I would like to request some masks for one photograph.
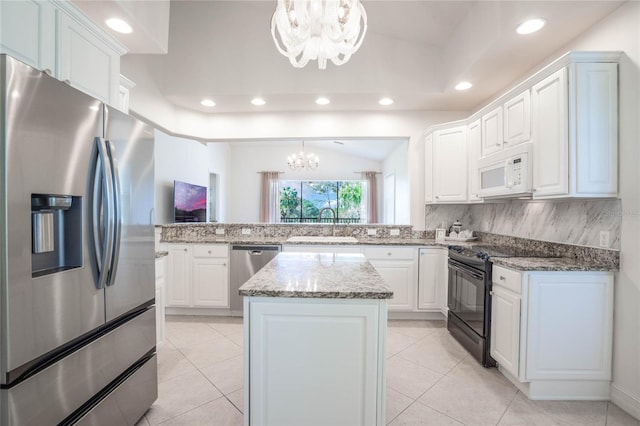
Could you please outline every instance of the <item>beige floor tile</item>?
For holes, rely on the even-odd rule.
[[[426,336],[432,334],[435,330],[440,329],[446,325],[444,321],[409,320],[388,320],[388,330],[403,334],[417,339],[421,339]]]
[[[468,425],[496,425],[505,411],[516,395],[517,389],[509,383],[505,384],[490,380],[485,382],[465,379],[447,375],[427,391],[418,401],[437,411]]]
[[[222,393],[226,395],[243,387],[243,361],[244,357],[241,355],[239,356],[218,362],[217,362],[208,367],[201,370],[202,374],[219,389]]]
[[[159,383],[158,388],[158,398],[145,415],[150,424],[154,425],[184,413],[211,401],[222,397],[222,395],[203,375],[197,372],[187,374]]]
[[[149,426],[149,423],[144,415],[143,415],[134,426]]]
[[[189,373],[192,373],[198,371],[195,367],[178,349],[166,347],[158,350],[158,379],[160,382]]]
[[[640,426],[640,420],[636,419],[620,408],[612,403],[608,403],[607,413],[607,417],[606,426]]]
[[[414,399],[408,397],[388,387],[386,389],[386,393],[385,420],[385,424],[388,424],[410,405],[414,402]]]
[[[244,346],[244,337],[243,333],[239,333],[237,334],[232,334],[225,336],[227,338],[239,346],[242,347]]]
[[[163,426],[189,426],[204,425],[227,426],[241,426],[243,423],[243,415],[225,398],[221,398],[196,408],[184,414],[180,415],[162,423]]]
[[[176,347],[180,349],[186,346],[216,341],[224,337],[221,334],[206,324],[191,322],[166,322],[166,339]]]
[[[434,332],[396,355],[439,373],[444,374],[448,372],[464,359],[468,356],[468,352],[457,343],[453,339],[448,333],[434,331]]]
[[[607,402],[599,401],[535,401],[529,400],[523,393],[519,393],[507,409],[499,423],[501,425],[538,425],[542,426],[551,425],[574,425],[578,426],[585,425],[605,425],[606,420]]]
[[[242,333],[243,331],[243,327],[242,318],[239,318],[240,322],[214,322],[208,323],[208,325],[224,336],[229,336],[227,335]]]
[[[391,426],[407,426],[430,425],[436,425],[440,426],[451,425],[455,425],[462,426],[463,424],[416,401],[390,423]]]
[[[181,351],[189,361],[190,361],[199,369],[203,369],[208,367],[217,362],[244,354],[242,348],[230,341],[229,339],[223,337],[220,339],[200,344],[194,344],[187,347],[181,348]]]
[[[238,390],[233,392],[232,392],[226,396],[237,409],[242,413],[244,413],[244,389],[242,388]]]
[[[420,397],[426,391],[430,388],[443,377],[442,375],[411,362],[397,357],[393,357],[387,360],[386,371],[387,386],[413,399]]]
[[[481,383],[490,382],[498,384],[511,386],[511,382],[496,368],[485,368],[474,358],[470,356],[467,356],[446,375],[471,383]]]
[[[386,354],[388,358],[400,352],[418,341],[419,339],[394,331],[394,329],[389,329],[387,336]]]

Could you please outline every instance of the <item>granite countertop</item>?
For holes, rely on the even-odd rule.
[[[360,239],[356,242],[347,242],[341,241],[337,242],[325,241],[287,241],[286,237],[248,237],[244,238],[232,237],[224,237],[204,239],[196,241],[192,239],[185,240],[175,239],[161,242],[176,243],[215,244],[235,244],[239,245],[243,244],[264,245],[270,244],[285,245],[303,245],[307,246],[312,245],[341,245],[339,246],[351,245],[355,246],[360,245],[387,245],[410,246],[433,246],[440,245],[446,247],[448,244],[436,244],[434,239],[417,238],[372,238]]]
[[[613,271],[619,270],[610,264],[601,264],[594,262],[588,262],[575,259],[560,257],[555,258],[535,257],[503,257],[499,258],[492,258],[490,259],[493,264],[521,271]]]
[[[156,251],[155,254],[155,258],[158,259],[166,256],[170,253],[167,251]]]
[[[285,252],[278,255],[244,284],[239,288],[240,295],[247,296],[301,298],[365,299],[388,299],[393,297],[393,292],[374,268],[362,254],[307,253],[297,252]]]

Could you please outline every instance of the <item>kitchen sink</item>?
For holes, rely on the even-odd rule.
[[[308,243],[357,243],[358,241],[355,237],[347,236],[295,236],[288,239],[287,238],[287,242]]]

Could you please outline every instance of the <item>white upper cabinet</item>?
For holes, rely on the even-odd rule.
[[[519,144],[531,145],[528,167],[533,177],[522,193],[531,194],[534,199],[560,198],[615,198],[618,194],[618,63],[621,52],[569,52],[531,76],[479,111],[467,120],[440,124],[428,130],[425,142],[425,199],[427,203],[478,202],[482,200],[478,195],[481,184],[479,164],[488,161],[504,161],[510,149]],[[462,122],[467,129],[467,146],[462,141]],[[461,157],[467,154],[467,166],[463,169]],[[509,194],[495,194],[494,198],[509,197]]]
[[[533,174],[534,198],[579,197],[616,197],[618,190],[618,161],[617,106],[618,98],[617,63],[573,63],[534,85],[532,90],[533,124],[532,139],[534,146]]]
[[[501,150],[503,146],[503,116],[502,105],[485,114],[481,117],[482,141],[481,155],[484,157]]]
[[[0,52],[8,54],[67,83],[84,92],[111,105],[116,105],[119,101],[120,65],[120,56],[126,53],[126,48],[97,26],[69,1],[60,2],[24,0],[25,1],[0,1]]]
[[[514,97],[505,103],[503,109],[503,146],[510,147],[520,143],[529,141],[531,138],[531,102],[529,88],[518,95]]]
[[[53,74],[55,67],[55,7],[50,2],[40,1],[25,0],[21,1],[0,1],[0,52],[5,53],[37,69],[46,70],[49,74]]]
[[[463,202],[467,201],[467,173],[468,169],[467,160],[467,150],[466,125],[458,125],[450,128],[440,129],[433,132],[433,197],[435,203]]]
[[[568,135],[567,70],[563,68],[532,87],[533,121],[533,141],[534,145],[533,162],[533,176],[534,196],[538,197],[568,194]]]
[[[467,143],[468,155],[468,202],[481,202],[484,200],[479,196],[480,190],[480,176],[478,166],[478,160],[480,157],[482,138],[481,137],[481,129],[480,120],[477,120],[469,124],[467,132],[468,144]]]
[[[570,184],[571,193],[576,196],[591,197],[616,197],[618,190],[618,85],[616,63],[579,63],[572,67],[572,75],[570,113],[575,114],[570,124],[570,136],[570,161],[576,172]]]

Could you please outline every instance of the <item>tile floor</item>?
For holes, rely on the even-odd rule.
[[[639,422],[613,404],[604,402],[548,401],[530,401],[495,369],[484,369],[447,333],[443,321],[389,321],[387,352],[387,390],[386,423],[393,426],[406,425],[631,425],[640,426]],[[159,398],[139,422],[137,426],[158,425],[242,425],[243,393],[243,357],[242,322],[241,318],[169,316],[166,325],[166,341],[158,350],[159,372]]]

